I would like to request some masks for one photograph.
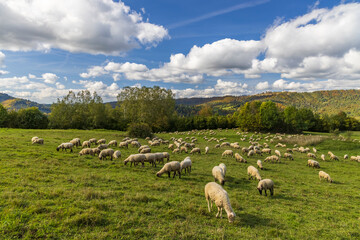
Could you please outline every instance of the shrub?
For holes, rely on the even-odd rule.
[[[141,138],[152,137],[153,135],[151,127],[148,124],[144,123],[132,123],[128,128],[128,135],[131,137],[137,137]]]

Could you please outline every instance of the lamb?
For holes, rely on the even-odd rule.
[[[316,153],[317,153],[317,149],[315,148],[313,148],[313,152]]]
[[[262,161],[261,160],[257,160],[257,165],[262,171],[263,169]]]
[[[173,144],[169,144],[168,149],[172,149],[172,151],[175,147],[175,145]]]
[[[200,148],[196,148],[198,147],[194,148],[193,148],[190,153],[191,154],[192,154],[196,153],[201,154],[201,152]]]
[[[344,159],[348,159],[349,157],[346,153],[344,156]]]
[[[249,157],[253,156],[255,154],[254,150],[250,150],[247,155]]]
[[[179,148],[175,148],[172,152],[173,153],[180,153],[180,149]]]
[[[322,178],[323,178],[330,182],[331,184],[333,181],[330,176],[330,175],[323,171],[319,171],[319,176],[320,182]]]
[[[221,143],[220,147],[229,146],[230,146],[230,143],[228,142],[224,142],[222,143]]]
[[[222,157],[226,156],[230,156],[233,157],[233,151],[231,150],[226,150],[222,153]]]
[[[120,149],[122,147],[124,147],[128,148],[128,143],[125,141],[121,142],[119,144]]]
[[[250,175],[249,179],[252,179],[253,177],[257,179],[259,182],[261,179],[261,177],[259,172],[258,169],[257,169],[253,166],[249,166],[247,169],[247,173],[249,177]]]
[[[220,148],[220,144],[216,144],[215,147],[216,148]]]
[[[77,147],[81,146],[81,142],[79,138],[75,138],[71,140],[70,143],[71,143],[75,146]]]
[[[220,163],[219,166],[223,171],[224,177],[225,177],[227,169],[225,164],[224,163]]]
[[[284,153],[284,158],[287,158],[291,160],[294,160],[292,154],[288,153]]]
[[[179,175],[179,178],[181,178],[181,166],[179,162],[177,161],[174,161],[166,163],[160,171],[156,173],[156,176],[159,177],[163,174],[165,173],[169,173],[168,174],[169,179],[170,177],[171,172],[175,172],[174,173],[173,177],[174,179],[177,171]]]
[[[79,152],[79,156],[86,155],[93,155],[93,152],[91,148],[85,148],[83,149]]]
[[[270,189],[271,196],[273,195],[274,191],[274,182],[270,179],[264,179],[260,181],[259,182],[257,188],[261,196],[262,194],[262,190],[266,191],[265,192],[265,196],[267,196],[267,194],[266,190]]]
[[[105,139],[101,139],[97,141],[96,144],[105,144],[106,142],[106,140]]]
[[[182,152],[188,153],[188,149],[184,146],[181,146],[180,150],[180,154]]]
[[[240,162],[247,163],[247,160],[242,157],[239,153],[235,153],[235,160]]]
[[[330,156],[330,160],[335,160],[339,161],[339,159],[336,155],[332,154]]]
[[[56,149],[58,152],[60,148],[61,149],[66,151],[66,149],[70,149],[70,152],[73,152],[73,149],[72,149],[74,145],[71,143],[63,143],[59,145]]]
[[[116,159],[121,158],[121,152],[118,150],[116,150],[113,155],[114,156],[112,157]]]
[[[32,141],[32,144],[44,144],[44,139],[40,138],[36,138],[36,139],[33,140],[35,141]]]
[[[214,181],[218,180],[221,185],[224,185],[225,183],[225,178],[224,180],[225,176],[223,170],[220,166],[217,166],[213,167],[212,171],[212,175],[213,175],[215,180]]]
[[[146,159],[146,158],[145,154],[133,154],[129,156],[129,157],[124,160],[124,165],[127,165],[128,162],[130,162],[130,165],[131,167],[134,162],[134,165],[140,162],[142,163],[142,166],[144,166],[144,162]]]
[[[86,148],[84,147],[90,148],[91,146],[91,145],[90,141],[84,141],[82,144],[82,148]]]
[[[324,162],[325,160],[325,155],[323,154],[322,153],[321,158]]]
[[[218,211],[216,215],[217,218],[220,214],[220,217],[222,217],[222,212],[224,208],[227,214],[228,220],[230,223],[234,221],[236,215],[233,210],[231,206],[228,194],[220,185],[214,182],[210,182],[205,185],[205,197],[208,204],[208,208],[209,212],[211,212],[211,208],[213,203],[213,201],[218,208]],[[211,205],[210,207],[210,203],[211,201]]]
[[[320,166],[318,162],[314,160],[310,159],[309,158],[307,165],[307,166],[311,167],[310,166],[314,168],[320,168]]]
[[[243,152],[241,153],[245,153],[249,152],[249,149],[245,147],[243,147],[241,151]]]
[[[311,158],[316,159],[316,155],[312,153],[308,153],[307,156],[307,157]]]
[[[207,145],[205,148],[205,154],[208,154],[209,150],[209,147]]]
[[[110,148],[109,149],[105,149],[100,152],[99,157],[100,160],[106,159],[106,157],[110,156],[110,159],[113,160],[113,158],[114,150]]]
[[[275,154],[280,158],[281,158],[281,154],[279,150],[275,150]]]
[[[116,140],[111,140],[108,144],[108,146],[114,146],[114,147],[118,145]]]
[[[180,169],[181,173],[184,168],[185,170],[185,174],[186,172],[190,173],[191,171],[192,162],[190,158],[191,157],[187,157],[180,163],[181,171]]]

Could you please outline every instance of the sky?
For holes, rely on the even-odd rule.
[[[360,89],[360,1],[328,0],[313,1],[303,0],[181,0],[125,0],[121,1],[103,0],[0,0],[0,92],[42,103],[53,103],[71,91],[89,90],[101,96],[105,102],[114,100],[125,86],[147,87],[158,86],[172,90],[176,98],[206,97],[232,95],[236,96],[255,94],[268,91],[296,91],[300,92],[339,89]]]

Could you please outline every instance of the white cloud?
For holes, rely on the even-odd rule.
[[[143,21],[141,14],[132,10],[122,2],[115,2],[111,0],[75,0],[50,1],[34,0],[33,1],[21,0],[17,1],[2,1],[0,7],[0,49],[16,51],[43,50],[48,50],[52,48],[57,48],[72,52],[82,52],[94,54],[118,55],[122,52],[138,47],[141,44],[150,46],[155,45],[169,35],[164,27]]]
[[[87,72],[88,73],[82,73],[79,75],[83,78],[88,78],[92,77],[92,78],[101,76],[108,73],[107,70],[106,72],[102,66],[94,66],[90,68],[89,68]]]
[[[56,88],[59,89],[65,89],[65,85],[62,84],[58,82],[56,82]]]
[[[59,77],[55,75],[57,74],[49,73],[44,73],[46,74],[42,74],[42,78],[43,78],[45,83],[54,84],[55,84],[55,83],[59,78]]]
[[[2,67],[5,59],[5,54],[0,51],[0,67]]]
[[[255,89],[258,90],[265,90],[269,89],[270,85],[269,85],[268,81],[264,81],[266,82],[260,82],[256,85]]]
[[[36,75],[30,74],[28,74],[28,77],[31,79],[35,79],[36,77]]]
[[[9,72],[4,70],[0,70],[0,76],[3,75],[10,73]]]

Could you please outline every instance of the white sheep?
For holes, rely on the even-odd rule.
[[[265,148],[261,150],[263,152],[261,153],[271,154],[271,151],[273,151],[269,148]]]
[[[349,157],[346,153],[344,156],[344,159],[348,159]]]
[[[75,138],[71,140],[70,143],[71,143],[76,147],[80,147],[81,146],[81,142],[79,138]]]
[[[214,181],[218,180],[221,185],[224,185],[225,183],[225,176],[223,170],[220,166],[214,166],[212,170],[212,174],[215,180]]]
[[[208,154],[209,150],[209,147],[207,145],[205,148],[205,154]]]
[[[196,148],[198,147],[194,148],[190,151],[190,154],[192,154],[196,153],[201,154],[201,152],[200,148]]]
[[[317,153],[317,150],[314,146],[313,151],[315,153]]]
[[[127,157],[124,161],[125,166],[129,161],[131,167],[134,162],[134,165],[140,162],[142,163],[142,166],[144,166],[144,162],[146,159],[146,158],[145,154],[134,154],[130,155],[128,158]]]
[[[216,216],[217,217],[220,215],[221,218],[223,209],[226,211],[229,222],[233,222],[235,218],[236,215],[233,210],[231,206],[228,194],[220,185],[214,182],[210,182],[205,185],[205,197],[208,204],[208,209],[210,213],[212,211],[211,210],[213,202],[214,202],[218,209]],[[211,202],[211,207],[210,205]]]
[[[276,155],[280,158],[281,158],[281,154],[279,150],[275,150],[275,155]]]
[[[98,155],[100,154],[101,150],[98,148],[93,148],[91,149],[94,156],[95,154]]]
[[[187,153],[188,153],[188,151],[187,147],[183,146],[181,146],[180,149],[180,153],[184,152]]]
[[[266,190],[270,189],[271,196],[273,195],[274,191],[274,182],[270,179],[264,179],[260,181],[259,182],[257,188],[261,196],[262,194],[262,190],[266,191],[265,192],[265,196],[267,196],[267,194]]]
[[[158,152],[156,153],[155,154],[156,159],[160,164],[160,162],[164,163],[164,159],[165,157],[163,153]]]
[[[240,162],[247,163],[247,160],[242,157],[239,153],[235,153],[235,160]]]
[[[247,155],[249,157],[255,156],[253,155],[255,154],[254,150],[250,150]]]
[[[311,159],[309,159],[307,163],[307,166],[315,168],[320,168],[320,164],[316,161]]]
[[[73,152],[73,149],[72,149],[74,145],[71,143],[63,143],[59,145],[56,149],[58,152],[60,148],[61,149],[64,150],[65,148],[65,152],[67,149],[70,149],[70,152]]]
[[[180,163],[181,169],[180,171],[182,172],[183,169],[185,169],[185,174],[186,172],[190,173],[191,172],[192,162],[190,158],[191,157],[187,157]]]
[[[79,156],[86,155],[93,155],[93,152],[91,148],[85,148],[83,149],[79,152]]]
[[[121,142],[119,144],[120,149],[122,147],[128,148],[128,143],[125,141]]]
[[[99,144],[97,148],[99,148],[101,150],[108,148],[108,144],[100,144],[100,146]]]
[[[230,156],[233,157],[233,151],[231,150],[226,150],[222,153],[222,157],[226,156]]]
[[[262,161],[261,160],[257,160],[257,165],[262,171],[263,169]]]
[[[330,176],[330,175],[323,171],[319,171],[319,176],[320,182],[322,178],[323,178],[330,182],[331,184],[333,181]]]
[[[325,160],[325,155],[323,154],[322,153],[321,158],[324,162]]]
[[[224,163],[220,163],[219,166],[222,170],[223,172],[224,178],[226,175],[226,173],[227,169],[225,164]]]
[[[175,172],[174,173],[173,177],[174,179],[177,171],[179,175],[179,178],[181,178],[181,166],[179,162],[177,161],[174,161],[166,163],[160,171],[156,173],[156,176],[159,177],[163,174],[165,173],[169,173],[168,174],[169,179],[170,177],[171,172]]]
[[[110,159],[113,160],[113,158],[114,150],[110,148],[109,149],[105,149],[100,152],[99,157],[100,160],[106,159],[106,157],[110,156]]]
[[[180,153],[180,149],[179,148],[175,148],[172,152],[173,153]]]
[[[169,162],[170,158],[170,154],[167,152],[162,152],[163,156],[163,157],[167,159],[167,162]]]
[[[108,146],[114,146],[114,147],[118,145],[116,140],[111,140],[108,144]]]
[[[40,138],[37,138],[33,140],[32,143],[33,144],[44,144],[44,139]]]
[[[292,154],[288,153],[284,153],[284,158],[292,160],[294,160]]]
[[[316,155],[312,153],[308,153],[307,156],[309,158],[311,158],[316,159]]]
[[[96,144],[97,143],[97,139],[96,138],[92,138],[88,140],[91,144],[92,143]]]
[[[90,141],[84,141],[82,144],[82,148],[86,148],[84,147],[90,148],[91,146],[91,145]]]
[[[220,148],[220,144],[216,144],[214,148]]]
[[[339,161],[339,159],[336,155],[332,154],[330,156],[330,160],[335,160]]]
[[[259,182],[261,179],[261,177],[259,172],[258,169],[257,169],[253,166],[249,166],[247,169],[247,173],[249,177],[249,179],[252,179],[253,177],[257,179]]]
[[[144,154],[146,158],[146,160],[144,161],[151,163],[153,167],[154,165],[156,168],[156,155],[153,153],[148,153]]]
[[[151,152],[151,148],[147,147],[146,149],[146,147],[141,149],[140,148],[139,153],[144,153],[142,154],[146,153],[150,153]]]
[[[105,144],[106,143],[106,139],[101,139],[97,141],[96,144]]]
[[[33,136],[35,137],[32,137],[31,141],[32,143],[37,139],[39,138],[37,136]]]
[[[121,158],[121,152],[118,150],[116,150],[113,155],[114,156],[112,157],[116,159]]]

